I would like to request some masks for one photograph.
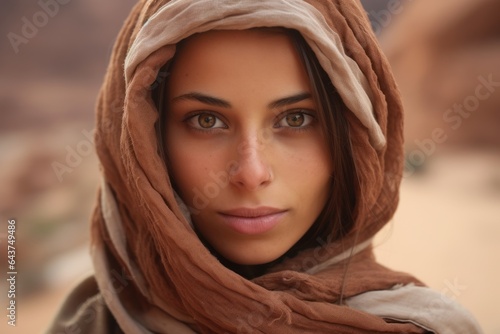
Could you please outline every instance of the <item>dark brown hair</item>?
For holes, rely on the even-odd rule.
[[[329,242],[339,239],[350,231],[354,224],[353,214],[356,203],[356,197],[358,182],[352,151],[349,129],[346,113],[349,112],[327,74],[323,69],[313,51],[299,32],[290,29],[278,28],[256,28],[276,32],[286,33],[291,38],[308,75],[310,82],[312,96],[319,109],[319,119],[329,150],[333,164],[333,171],[327,202],[315,222],[302,238],[286,253],[278,259],[269,264],[254,266],[244,266],[232,263],[223,258],[206,242],[200,237],[205,244],[219,259],[224,265],[248,278],[254,277],[264,273],[268,268],[286,258],[294,257],[297,253],[308,248],[319,247]],[[175,61],[175,57],[162,68],[152,89],[152,95],[160,114],[156,129],[160,154],[168,167],[167,156],[164,149],[164,135],[165,121],[167,112],[164,101],[169,69]],[[174,179],[172,183],[175,187]]]
[[[330,191],[327,202],[315,223],[297,244],[299,250],[324,244],[327,240],[332,241],[340,238],[349,232],[354,224],[353,214],[356,203],[356,190],[358,183],[352,151],[349,128],[346,113],[349,112],[327,74],[320,64],[315,54],[299,32],[290,29],[289,33],[304,65],[309,78],[313,97],[319,109],[319,116],[325,138],[327,142],[333,163],[333,173],[331,177]]]

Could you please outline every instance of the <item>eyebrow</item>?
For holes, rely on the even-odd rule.
[[[196,92],[193,92],[185,94],[176,97],[172,99],[172,102],[175,102],[179,100],[191,100],[198,101],[202,103],[214,106],[225,108],[231,108],[231,104],[225,100],[210,96],[200,93]]]
[[[302,93],[297,94],[279,99],[269,104],[269,108],[274,109],[282,107],[296,103],[304,100],[311,99],[312,95],[311,94],[306,92],[302,92]]]
[[[204,94],[197,92],[192,92],[180,95],[172,99],[172,103],[181,100],[192,100],[200,102],[208,105],[225,108],[230,108],[233,106],[229,102],[222,99]],[[296,94],[282,98],[272,102],[268,105],[270,109],[274,109],[278,108],[312,98],[312,94],[305,92],[300,93]]]

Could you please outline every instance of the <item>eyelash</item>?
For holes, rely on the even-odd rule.
[[[213,112],[207,111],[201,111],[197,112],[191,113],[186,116],[183,121],[188,124],[189,127],[194,130],[204,133],[211,133],[219,131],[222,129],[227,129],[227,126],[224,121],[222,121],[220,116]],[[220,127],[204,128],[198,127],[192,124],[189,123],[193,122],[196,122],[197,126],[199,121],[196,120],[197,116],[198,117],[202,115],[208,115],[212,116],[216,118],[216,122],[222,122],[224,125],[224,127]]]
[[[293,110],[286,111],[280,114],[276,118],[278,119],[273,128],[283,129],[287,131],[294,131],[296,132],[308,130],[312,126],[316,119],[313,112],[305,109],[295,109]],[[224,121],[222,121],[220,116],[213,112],[209,111],[201,111],[199,112],[191,113],[186,116],[183,121],[187,123],[193,130],[199,131],[203,133],[211,133],[219,131],[222,129],[226,129],[228,128]],[[202,115],[208,115],[212,116],[216,118],[216,122],[221,122],[225,125],[222,127],[202,128],[188,123],[194,122],[198,125],[197,117]],[[297,127],[287,126],[277,126],[280,122],[284,120],[287,116],[297,114],[304,115],[306,119],[304,122],[308,124]],[[308,121],[307,118],[307,117],[311,118]]]
[[[287,111],[286,111],[282,113],[277,116],[278,121],[277,121],[275,126],[273,126],[275,128],[279,128],[284,129],[287,131],[305,131],[311,128],[311,127],[314,123],[316,119],[316,118],[313,112],[305,109],[295,109]],[[304,121],[305,125],[302,125],[298,127],[286,126],[276,126],[278,124],[284,120],[288,116],[292,115],[296,115],[297,114],[302,115],[306,118]],[[308,117],[311,119],[307,120],[307,118]]]

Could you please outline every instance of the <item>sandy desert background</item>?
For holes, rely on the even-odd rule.
[[[418,0],[366,0],[365,8],[392,65],[402,92],[407,114],[406,133],[407,165],[401,191],[401,204],[393,220],[375,240],[377,257],[387,266],[414,274],[433,288],[458,301],[473,313],[487,334],[500,334],[500,212],[500,88],[494,84],[478,89],[486,81],[500,83],[500,9],[498,0]],[[0,333],[42,333],[71,287],[92,270],[88,253],[88,224],[98,183],[98,163],[88,135],[94,127],[94,104],[117,33],[135,0],[73,0],[50,8],[42,6],[56,0],[26,1],[3,0],[0,4],[0,160],[0,306]],[[17,327],[7,326],[6,252],[7,220],[16,218],[17,304]],[[67,165],[68,155],[73,159],[68,171],[60,174],[53,169],[58,163]],[[12,35],[30,36],[13,47]],[[32,30],[23,29],[27,21],[36,24]],[[461,112],[452,110],[456,104],[464,106]]]

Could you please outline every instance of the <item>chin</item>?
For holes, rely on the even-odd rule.
[[[267,253],[265,254],[254,254],[250,257],[248,253],[246,254],[234,254],[234,253],[229,256],[222,254],[225,258],[234,263],[240,265],[246,265],[250,266],[255,265],[263,265],[274,261],[281,257],[285,252],[280,253],[272,254]]]

